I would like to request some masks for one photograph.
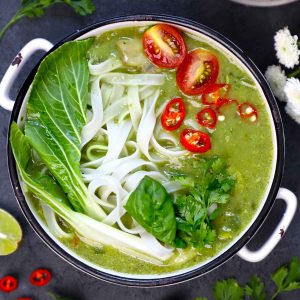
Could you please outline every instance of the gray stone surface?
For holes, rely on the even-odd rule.
[[[211,289],[215,280],[232,276],[237,277],[243,284],[254,272],[267,279],[271,271],[289,260],[293,254],[300,256],[300,225],[299,210],[290,228],[280,243],[267,259],[259,263],[253,264],[245,262],[236,256],[218,268],[206,275],[182,284],[163,288],[142,289],[121,287],[106,283],[95,279],[75,269],[52,252],[36,235],[25,220],[15,200],[9,181],[6,159],[6,149],[7,129],[10,113],[0,108],[0,207],[5,209],[12,213],[20,222],[24,231],[24,237],[20,249],[12,255],[7,257],[0,257],[0,277],[7,273],[16,275],[20,281],[20,288],[9,296],[0,292],[0,300],[12,300],[22,296],[30,296],[35,300],[51,299],[46,295],[46,291],[55,291],[62,294],[72,296],[76,299],[89,300],[106,299],[146,299],[177,300],[182,299],[193,300],[196,296],[205,295],[211,298]],[[55,43],[67,35],[84,26],[109,17],[128,14],[149,13],[171,14],[189,18],[209,26],[223,34],[242,48],[254,61],[263,72],[269,64],[276,63],[273,47],[273,33],[287,24],[293,33],[299,34],[300,24],[300,2],[285,6],[267,9],[246,7],[224,0],[155,0],[140,1],[136,0],[103,0],[99,1],[95,0],[97,8],[96,13],[88,17],[81,17],[74,14],[68,7],[60,6],[54,6],[48,10],[43,18],[34,20],[24,19],[11,28],[0,43],[0,79],[14,56],[25,43],[36,37],[43,37]],[[280,104],[286,136],[286,163],[282,186],[289,188],[300,198],[300,126],[290,119],[284,111],[284,106]],[[54,275],[54,280],[46,287],[41,289],[31,287],[28,281],[29,274],[34,268],[44,267],[50,269]],[[272,210],[269,218],[262,229],[255,237],[251,243],[251,247],[257,247],[264,241],[275,222],[281,215],[283,207],[279,202]],[[0,0],[0,29],[8,21],[18,7],[20,0]],[[13,98],[27,74],[37,61],[41,54],[39,52],[27,65],[12,91]],[[300,299],[300,292],[294,292],[278,299]],[[268,289],[273,289],[272,284],[268,284]]]

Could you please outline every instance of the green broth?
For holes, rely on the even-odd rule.
[[[259,113],[258,121],[254,123],[243,120],[234,112],[232,108],[224,109],[225,120],[218,122],[216,129],[211,132],[212,149],[205,156],[217,155],[225,159],[230,167],[229,171],[237,177],[237,182],[230,201],[222,207],[222,212],[215,222],[218,238],[212,247],[207,247],[197,254],[192,251],[191,259],[183,263],[175,263],[171,260],[164,265],[157,265],[149,263],[130,257],[111,247],[106,246],[100,249],[89,246],[79,241],[61,240],[67,247],[83,258],[101,267],[121,272],[133,274],[160,274],[177,270],[195,265],[216,255],[240,234],[251,221],[261,202],[269,181],[273,157],[273,148],[270,121],[265,105],[259,91],[255,88],[255,84],[248,74],[233,63],[221,52],[204,42],[193,39],[185,34],[185,40],[189,49],[202,48],[208,49],[217,55],[220,66],[218,81],[233,84],[230,94],[231,98],[237,99],[241,102],[249,102],[255,106]],[[94,61],[103,61],[112,55],[121,58],[116,42],[121,38],[142,38],[142,28],[129,28],[106,33],[97,38],[89,54]],[[194,107],[193,100],[200,104],[199,97],[184,97],[177,87],[175,77],[175,70],[161,70],[155,67],[153,72],[163,72],[167,74],[167,80],[163,86],[157,107],[175,97],[180,96],[187,100],[187,119],[195,119],[195,115],[202,107]],[[184,125],[174,133],[177,138],[182,129],[188,126]],[[136,73],[140,71],[130,67],[127,72]],[[200,130],[207,131],[199,126]],[[39,205],[35,199],[35,205]]]

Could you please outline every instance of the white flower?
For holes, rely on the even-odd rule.
[[[287,26],[284,28],[278,31],[274,37],[276,54],[279,61],[282,64],[288,68],[293,68],[295,65],[299,64],[299,58],[300,52],[297,45],[298,36],[296,35],[292,36]]]
[[[284,91],[286,95],[287,99],[288,102],[291,103],[296,106],[299,107],[299,111],[300,109],[300,83],[299,79],[293,78],[289,78],[286,83],[285,88],[284,86]]]
[[[293,78],[289,78],[286,84],[284,89],[287,99],[286,111],[296,122],[300,123],[300,83],[299,79]]]
[[[285,74],[284,70],[282,70],[280,66],[277,66],[273,65],[268,67],[265,73],[265,76],[270,85],[271,88],[274,94],[278,99],[282,101],[286,101],[286,96],[284,90],[284,88],[286,84],[287,78]]]
[[[300,124],[300,108],[296,106],[292,103],[287,103],[286,107],[285,108],[285,109],[287,113],[288,114],[298,123]]]

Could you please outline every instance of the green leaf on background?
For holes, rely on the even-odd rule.
[[[52,297],[53,300],[76,300],[73,298],[67,297],[58,295],[53,293],[48,293],[49,296]]]
[[[254,300],[264,300],[268,299],[266,297],[265,286],[262,280],[257,275],[253,275],[249,283],[245,286],[245,294],[248,296],[252,296],[250,297]]]
[[[0,32],[0,40],[2,39],[6,31],[14,24],[24,17],[34,18],[43,16],[46,9],[54,4],[66,4],[75,10],[74,11],[80,15],[85,16],[94,12],[95,11],[95,7],[92,0],[21,0],[21,6],[19,9],[11,19]]]
[[[176,223],[172,199],[163,186],[157,181],[147,176],[145,176],[139,184],[137,188],[132,192],[125,206],[125,208],[132,217],[151,234],[161,241],[169,244],[173,244],[176,233]]]
[[[228,280],[219,281],[215,284],[214,291],[214,296],[215,300],[242,300],[244,296],[244,292],[243,288],[241,288],[235,279],[226,279]]]
[[[273,274],[271,276],[272,281],[274,282],[277,288],[276,291],[271,299],[275,299],[277,295],[283,292],[286,292],[295,290],[300,289],[300,263],[297,257],[294,257],[290,263],[289,268],[284,267],[284,266],[281,267]]]

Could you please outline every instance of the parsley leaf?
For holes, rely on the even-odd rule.
[[[256,275],[254,275],[251,279],[249,283],[245,286],[245,295],[247,296],[251,296],[253,300],[266,300],[266,297],[265,286],[262,280]]]
[[[271,299],[275,299],[279,293],[286,292],[298,289],[300,289],[300,263],[297,257],[294,257],[291,262],[289,266],[289,268],[283,266],[281,267],[273,274],[271,276],[272,281],[274,282],[277,288],[276,291]]]
[[[43,16],[46,8],[47,8],[54,4],[63,3],[73,8],[75,12],[83,16],[93,13],[95,11],[95,7],[92,0],[21,0],[21,6],[14,16],[11,19],[4,27],[0,32],[0,40],[2,39],[6,31],[14,24],[24,17],[34,18]]]
[[[215,300],[242,300],[244,296],[244,292],[243,288],[241,288],[235,279],[226,279],[228,280],[218,281],[216,284],[214,288],[214,296]]]
[[[224,161],[218,157],[206,158],[193,158],[189,159],[185,159],[180,171],[172,169],[166,171],[167,175],[172,179],[180,183],[184,188],[184,192],[176,197],[175,204],[175,211],[177,226],[177,239],[174,246],[179,247],[191,246],[199,250],[207,244],[212,244],[216,238],[217,234],[213,227],[212,221],[218,217],[220,211],[217,204],[225,204],[230,198],[229,194],[235,183],[235,178],[227,173],[227,167]]]

